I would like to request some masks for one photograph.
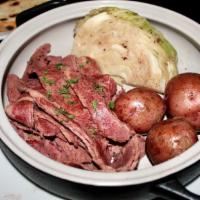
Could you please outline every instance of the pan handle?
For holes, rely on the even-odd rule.
[[[79,2],[79,0],[53,0],[49,1],[34,7],[26,10],[20,13],[16,16],[16,25],[19,26],[27,21],[32,18],[40,14],[52,9],[68,4],[72,3]]]
[[[179,181],[175,179],[172,179],[165,182],[159,184],[154,187],[155,193],[160,196],[164,198],[167,196],[172,199],[191,200],[199,200],[200,198],[200,196],[193,193],[192,193],[185,188]]]

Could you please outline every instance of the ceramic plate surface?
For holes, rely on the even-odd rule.
[[[44,156],[35,150],[23,141],[14,130],[10,124],[4,111],[4,107],[7,103],[5,92],[5,81],[8,73],[13,73],[22,76],[28,60],[37,47],[45,43],[51,43],[52,47],[51,55],[59,55],[64,56],[70,53],[73,41],[73,31],[76,20],[86,14],[92,9],[104,6],[116,6],[132,10],[149,19],[165,36],[173,45],[176,49],[178,53],[178,64],[179,72],[196,72],[200,73],[200,26],[195,22],[181,15],[169,10],[156,6],[137,2],[119,1],[94,1],[92,2],[83,2],[64,6],[47,12],[29,21],[18,28],[14,31],[2,42],[0,52],[0,85],[2,97],[0,107],[0,118],[1,138],[12,151],[31,165],[45,172],[57,177],[79,183],[101,186],[113,186],[132,185],[152,181],[166,176],[176,172],[190,165],[200,159],[200,142],[198,142],[185,152],[177,157],[159,165],[152,167],[147,158],[145,156],[139,164],[139,169],[134,171],[128,172],[113,173],[95,172],[86,171],[63,165]]]

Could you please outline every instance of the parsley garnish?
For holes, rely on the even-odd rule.
[[[95,84],[94,87],[95,91],[102,93],[104,90],[104,86],[97,84]]]
[[[76,116],[72,114],[68,114],[67,117],[70,119],[74,119],[75,117]]]
[[[55,80],[51,80],[44,76],[42,78],[42,82],[47,85],[51,85],[50,86],[54,84],[55,84]]]
[[[98,101],[97,100],[93,100],[92,102],[92,106],[95,111],[96,111],[98,105]]]
[[[47,75],[48,73],[48,69],[44,70],[44,75]]]
[[[61,70],[63,66],[63,64],[62,63],[59,63],[55,64],[55,66],[57,70]]]
[[[97,133],[97,129],[93,127],[92,127],[88,129],[88,133],[93,136],[95,136]]]
[[[68,102],[67,100],[67,104],[72,105],[73,105],[77,102],[69,100]]]
[[[62,95],[64,94],[68,94],[69,93],[69,89],[64,85],[63,87],[59,89],[58,93]]]
[[[69,94],[63,94],[63,97],[67,99],[71,97],[71,95]]]
[[[55,111],[57,115],[61,114],[65,116],[70,119],[74,119],[75,117],[75,115],[69,113],[63,108],[56,108]]]
[[[78,83],[78,79],[70,79],[65,82],[68,82],[66,83],[70,85],[73,84]]]
[[[46,93],[46,96],[49,100],[51,98],[52,94],[52,93],[49,89]]]
[[[115,107],[115,103],[112,101],[111,100],[108,104],[108,106],[112,111]]]
[[[66,115],[68,114],[66,110],[63,108],[56,108],[55,111],[57,115],[61,114]]]
[[[82,68],[86,65],[83,64],[79,64],[79,67]]]

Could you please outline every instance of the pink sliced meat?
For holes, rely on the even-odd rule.
[[[144,154],[144,148],[145,144],[144,139],[136,134],[137,135],[132,136],[132,137],[127,143],[123,145],[110,143],[108,140],[100,140],[99,143],[100,152],[106,163],[108,165],[112,167],[118,171],[129,171],[134,169],[138,166],[139,158],[143,156]]]
[[[17,76],[13,74],[9,74],[7,78],[7,94],[9,102],[12,103],[16,101],[21,97],[21,93],[18,90],[20,84],[21,86],[22,82]]]
[[[7,106],[5,110],[6,110],[7,115],[12,119],[16,120],[16,121],[21,123],[31,128],[32,128],[34,124],[33,115],[33,110],[34,104],[31,98],[27,97],[24,97],[14,103]]]
[[[119,156],[114,163],[114,166],[112,166],[118,170],[116,171],[129,171],[134,169],[137,167],[139,160],[143,155],[144,149],[144,141],[142,144],[140,138],[136,135],[134,135],[124,147],[122,151],[122,155],[124,156]]]
[[[25,80],[29,79],[29,75],[33,72],[35,68],[40,68],[38,67],[42,68],[42,67],[47,65],[48,63],[49,62],[45,59],[50,51],[51,45],[49,44],[45,44],[41,46],[34,52],[34,53],[30,59],[27,65],[27,67],[25,71],[22,79]]]
[[[116,115],[115,115],[109,110],[102,97],[98,93],[94,91],[93,86],[93,82],[90,80],[86,78],[81,78],[77,84],[73,85],[73,88],[83,105],[88,109],[91,114],[94,121],[97,124],[101,134],[105,137],[117,142],[125,142],[129,139],[131,135],[135,134],[135,132],[130,130],[130,128],[124,123],[119,120]]]
[[[70,144],[63,141],[58,138],[56,138],[55,141],[56,145],[65,153],[62,155],[68,158],[68,162],[72,163],[73,164],[87,163],[91,163],[92,162],[91,158],[85,149],[84,149],[80,147],[74,147],[74,145],[70,145]]]
[[[77,59],[77,67],[81,75],[87,76],[89,77],[96,76],[101,74],[100,68],[96,61],[95,60],[91,58],[86,56],[82,56]]]
[[[103,74],[95,76],[94,77],[93,81],[94,81],[93,87],[95,91],[101,95],[104,99],[106,104],[110,104],[109,103],[112,99],[115,94],[116,94],[117,90],[117,86],[115,81],[108,75],[101,75]]]
[[[49,55],[51,46],[48,44],[44,44],[35,51],[28,63],[22,79],[20,79],[15,75],[9,75],[7,79],[7,94],[10,105],[6,107],[6,112],[10,119],[12,124],[22,138],[30,145],[43,154],[59,162],[72,166],[88,170],[96,171],[101,170],[110,172],[121,171],[128,171],[136,168],[140,159],[144,154],[144,138],[139,136],[124,123],[119,120],[115,114],[109,107],[111,101],[115,100],[117,96],[117,86],[114,80],[108,75],[102,75],[99,67],[95,60],[86,56],[78,57],[71,55],[65,57]]]
[[[60,162],[66,164],[73,166],[79,166],[84,169],[84,165],[87,164],[85,168],[88,169],[87,165],[88,165],[92,162],[91,158],[87,152],[83,148],[79,147],[73,147],[75,146],[69,144],[58,138],[55,139],[55,141],[50,141],[40,137],[40,136],[29,134],[26,133],[26,131],[20,128],[13,123],[14,128],[15,128],[20,136],[29,144],[34,148],[43,154],[50,158]]]
[[[39,114],[34,112],[35,129],[37,130],[43,135],[47,137],[50,137],[55,136],[59,134],[60,134],[60,132],[59,128],[46,119],[42,117],[39,115],[40,116],[36,115]]]
[[[69,79],[75,78],[79,78],[82,76],[86,76],[90,77],[100,75],[101,73],[100,68],[94,59],[91,58],[86,56],[79,57],[79,58],[73,55],[69,55],[63,58],[63,62],[66,67],[65,69],[64,67],[64,73],[66,78]]]
[[[104,87],[102,88],[105,88],[106,92],[109,93],[110,99],[115,95],[117,91],[117,87],[116,82],[112,79],[110,75],[104,75],[100,74],[102,75],[95,76],[95,83],[100,85]]]
[[[103,170],[108,171],[112,171],[113,169],[105,164],[100,155],[97,147],[96,144],[92,138],[82,129],[75,123],[71,120],[67,119],[66,116],[65,116],[61,114],[56,114],[55,110],[59,108],[59,105],[55,103],[49,101],[45,96],[38,92],[30,89],[26,89],[26,93],[27,91],[32,98],[33,98],[35,103],[42,109],[51,116],[58,121],[61,121],[63,125],[74,133],[83,143],[86,147],[88,151],[93,159],[94,162]]]
[[[37,110],[34,111],[35,125],[35,129],[40,131],[44,136],[53,136],[53,135],[63,140],[63,141],[67,141],[69,143],[74,145],[75,146],[84,146],[78,138],[69,130],[64,127],[53,118],[47,114],[41,111]],[[42,119],[43,123],[41,125],[41,121]],[[52,127],[52,130],[50,130],[50,127]],[[53,133],[51,134],[49,135],[49,133]],[[40,119],[39,121],[37,120]],[[45,119],[45,124],[44,122]]]
[[[45,92],[44,89],[41,84],[39,80],[37,79],[30,79],[32,78],[28,79],[23,83],[27,86],[26,87],[37,90],[44,93]]]

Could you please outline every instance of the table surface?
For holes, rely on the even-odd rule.
[[[0,152],[0,182],[0,200],[37,200],[60,200],[62,199],[49,193],[45,191],[38,187],[28,180],[14,168],[4,155],[0,149]],[[200,177],[193,182],[186,188],[193,192],[200,195],[200,189],[199,191],[200,185]]]

